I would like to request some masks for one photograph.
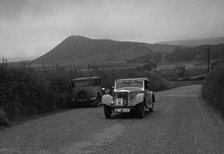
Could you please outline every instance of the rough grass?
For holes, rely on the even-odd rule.
[[[211,105],[217,109],[224,115],[224,68],[220,69],[214,69],[207,77],[203,84],[202,89],[202,95]]]

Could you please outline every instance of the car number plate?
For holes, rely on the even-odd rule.
[[[123,103],[123,99],[121,98],[117,98],[116,101],[116,105],[121,105],[122,107]]]
[[[130,112],[130,108],[115,108],[115,110],[113,111],[118,112]]]

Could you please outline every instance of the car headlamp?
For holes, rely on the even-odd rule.
[[[110,103],[111,105],[115,105],[113,104],[115,103],[113,99]]]

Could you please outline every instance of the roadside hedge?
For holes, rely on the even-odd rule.
[[[224,116],[224,68],[216,68],[208,75],[204,82],[202,86],[202,94],[203,98],[204,98],[213,106],[220,111]]]
[[[47,112],[54,111],[68,107],[68,99],[71,92],[70,85],[70,80],[61,75],[56,76],[52,76],[52,73],[44,72],[36,72],[31,69],[22,70],[20,69],[9,69],[7,70],[1,67],[0,68],[0,119],[6,119],[12,121],[28,116]]]
[[[71,80],[72,78],[88,76],[99,76],[102,80],[102,87],[109,88],[111,89],[114,83],[114,80],[121,78],[140,77],[148,77],[151,82],[150,88],[154,91],[164,90],[172,87],[172,84],[168,81],[152,73],[142,70],[123,70],[118,72],[116,71],[103,71],[81,72],[72,72],[63,70],[51,71],[35,71],[32,69],[26,68],[28,69],[7,69],[0,66],[0,125],[9,125],[9,122],[21,119],[21,118],[37,114],[41,114],[43,113],[62,110],[70,107],[71,94],[72,90],[71,85]]]

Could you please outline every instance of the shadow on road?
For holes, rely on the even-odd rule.
[[[84,105],[86,104],[82,105],[77,105],[70,108],[73,109],[82,109],[93,108],[97,108],[102,107],[102,105],[98,106],[98,107],[90,105]]]
[[[111,117],[111,119],[140,119],[138,118],[137,117],[136,113],[130,113],[132,112],[128,113],[113,113]],[[151,115],[149,114],[154,114],[147,111],[145,111],[145,115],[144,118],[148,117],[149,116]]]

